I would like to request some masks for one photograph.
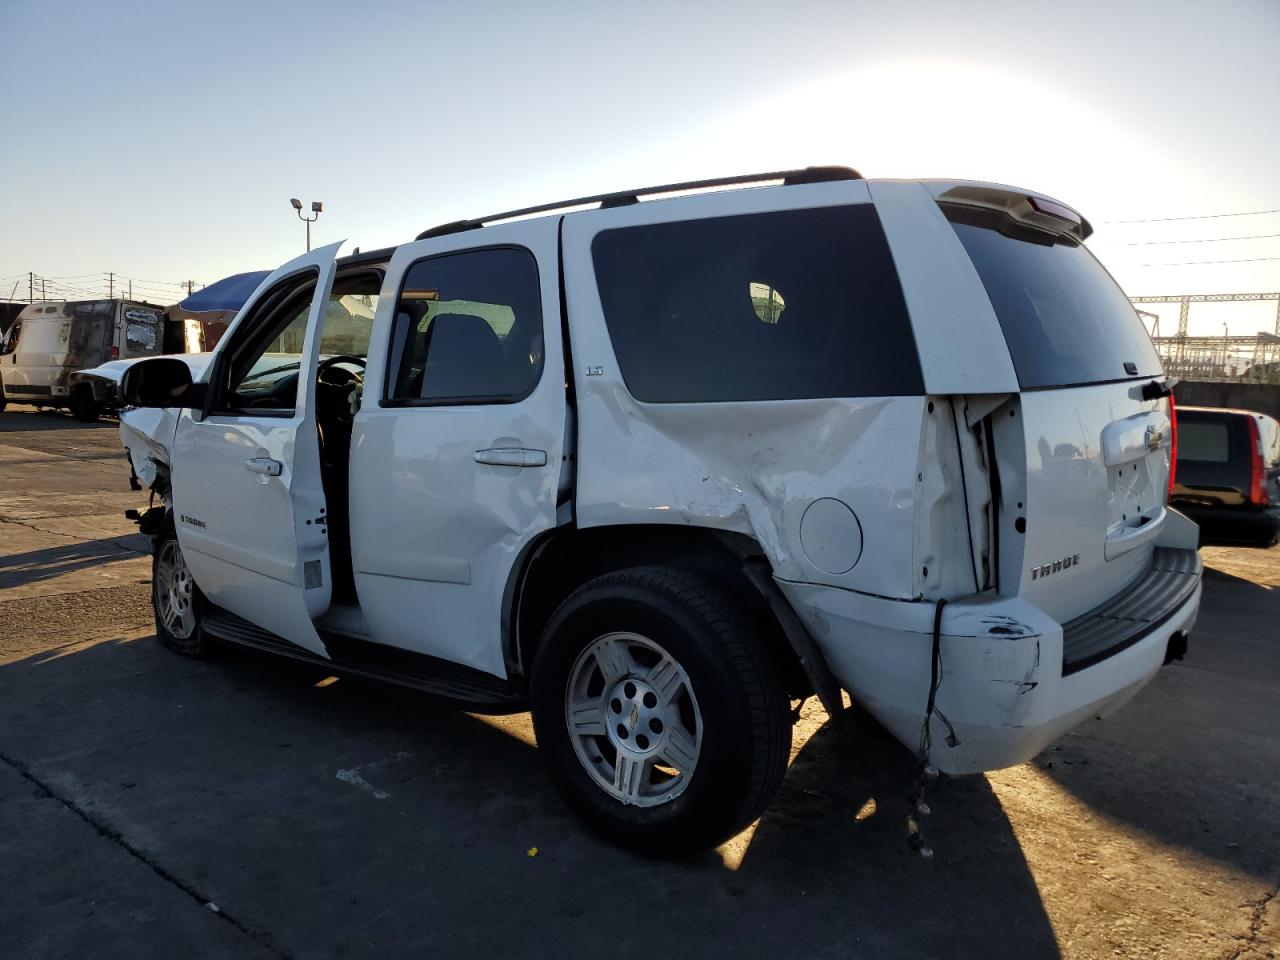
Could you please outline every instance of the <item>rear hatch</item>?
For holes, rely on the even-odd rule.
[[[1080,241],[1089,234],[1087,224],[1066,207],[1020,197],[1018,203],[950,202],[944,193],[940,204],[981,278],[1006,339],[1021,391],[991,415],[990,428],[1000,475],[999,556],[1001,592],[1019,594],[1064,624],[1102,605],[1151,568],[1156,538],[1164,525],[1171,455],[1172,430],[1160,359],[1126,295]]]

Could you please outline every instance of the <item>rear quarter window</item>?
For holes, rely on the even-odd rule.
[[[942,207],[978,272],[1002,329],[1022,389],[1059,387],[1163,375],[1162,364],[1150,338],[1124,292],[1086,248],[1068,237],[1057,237],[1016,224],[999,213],[952,204]]]
[[[871,204],[862,204],[683,221],[601,231],[593,241],[592,256],[606,323],[627,389],[639,400],[649,402],[718,402],[815,398],[922,395],[924,382],[899,282],[879,220]]]

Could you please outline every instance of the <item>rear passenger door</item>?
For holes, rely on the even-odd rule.
[[[558,501],[567,494],[564,464],[566,393],[560,329],[557,219],[545,219],[497,226],[404,245],[391,260],[374,329],[361,409],[355,420],[350,471],[352,552],[357,594],[374,640],[466,665],[504,678],[504,601],[519,560],[537,536],[556,525]]]

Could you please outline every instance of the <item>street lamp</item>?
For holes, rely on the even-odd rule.
[[[290,202],[300,219],[306,222],[307,240],[307,252],[311,250],[310,226],[318,217],[322,211],[323,207],[321,202],[311,202],[311,210],[314,215],[310,217],[304,216],[302,212],[302,204],[300,200],[296,198],[291,198]]]

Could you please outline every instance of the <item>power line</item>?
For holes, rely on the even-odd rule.
[[[132,279],[135,283],[144,284],[152,284],[166,286],[174,286],[178,287],[185,286],[185,282],[161,281],[155,281],[138,278],[123,277],[126,280]]]
[[[1243,212],[1156,218],[1105,221],[1101,221],[1102,224],[1127,224],[1165,222],[1191,220],[1264,215],[1280,213],[1280,209],[1270,209],[1272,210],[1249,211]]]
[[[1148,267],[1161,267],[1195,265],[1248,263],[1280,260],[1280,256],[1240,259],[1208,260],[1191,261],[1170,263],[1149,263],[1137,264],[1137,266]]]
[[[1197,239],[1183,239],[1159,241],[1124,242],[1115,242],[1098,244],[1104,246],[1140,246],[1197,243],[1238,241],[1268,239],[1280,237],[1280,232],[1271,234]]]

